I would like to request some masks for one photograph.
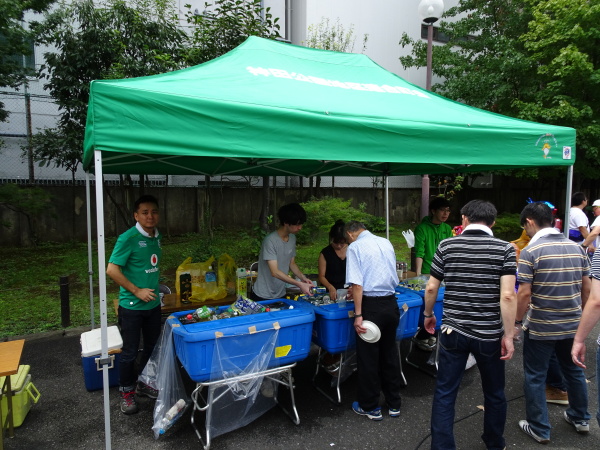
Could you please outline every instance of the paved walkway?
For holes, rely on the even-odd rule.
[[[356,376],[351,376],[342,386],[342,405],[337,407],[316,391],[311,383],[316,362],[316,349],[294,369],[296,401],[301,423],[297,427],[278,408],[274,408],[248,426],[215,438],[212,442],[211,449],[426,449],[430,447],[429,418],[435,379],[410,366],[403,366],[408,385],[402,391],[403,401],[401,418],[393,419],[386,416],[382,422],[376,423],[353,413],[350,408],[356,388]],[[87,449],[105,449],[103,391],[88,392],[85,388],[80,355],[80,334],[88,329],[76,329],[63,332],[27,336],[21,363],[31,365],[32,380],[41,393],[41,399],[32,409],[21,426],[15,430],[15,439],[5,439],[6,450]],[[121,415],[118,405],[117,388],[110,388],[112,449],[171,449],[184,450],[201,448],[199,440],[189,423],[189,413],[167,434],[156,441],[151,430],[153,402],[145,398],[140,400],[141,413],[131,416]],[[485,449],[481,439],[483,413],[480,408],[483,402],[477,367],[465,373],[456,410],[455,434],[458,449]],[[518,421],[525,418],[522,382],[522,349],[518,348],[515,356],[507,365],[507,397],[509,404],[506,430],[507,448],[523,449],[538,448],[538,444],[519,430]],[[595,419],[590,422],[590,434],[579,435],[562,418],[564,406],[548,405],[553,428],[550,444],[544,448],[563,449],[600,449],[600,430]],[[588,344],[590,411],[595,417],[597,405],[594,337]],[[598,336],[599,325],[593,335]]]

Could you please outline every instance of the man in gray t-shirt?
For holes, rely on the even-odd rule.
[[[253,300],[257,301],[284,297],[286,283],[297,286],[303,294],[309,295],[313,284],[300,270],[295,262],[296,248],[296,233],[302,229],[302,225],[306,220],[306,212],[298,202],[282,206],[278,212],[278,216],[280,224],[278,229],[267,236],[262,242],[258,263],[258,275],[249,297]],[[288,275],[290,270],[300,281]]]

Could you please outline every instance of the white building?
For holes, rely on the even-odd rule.
[[[384,68],[419,86],[425,87],[425,68],[404,70],[398,58],[410,53],[411,48],[403,48],[398,44],[404,32],[416,40],[422,37],[422,23],[417,10],[419,0],[372,0],[368,2],[355,0],[262,0],[264,7],[270,7],[273,17],[279,17],[282,37],[296,45],[305,45],[309,26],[316,26],[324,19],[329,19],[331,24],[339,22],[345,30],[352,29],[356,39],[353,52],[362,52]],[[0,151],[0,180],[27,180],[29,175],[28,162],[23,156],[23,148],[26,144],[27,128],[26,98],[22,95],[24,91],[16,92],[4,89],[0,91],[0,99],[11,113],[8,122],[0,123],[0,138],[5,141],[5,146]],[[58,109],[43,89],[44,81],[34,80],[30,82],[27,92],[30,101],[32,133],[41,128],[55,126]],[[70,182],[72,175],[61,168],[41,167],[35,165],[34,170],[35,180]],[[389,187],[421,187],[420,176],[406,177],[391,177]],[[182,18],[187,10],[184,5],[190,4],[193,12],[203,13],[205,0],[176,0],[176,5]],[[371,186],[376,180],[336,177],[335,186]],[[200,180],[196,177],[183,177],[173,176],[169,178],[169,184],[186,185],[197,185]],[[43,62],[44,48],[35,48],[35,64],[38,68]],[[321,187],[331,186],[332,179],[323,176]],[[457,4],[459,0],[444,0],[446,8]],[[84,175],[80,168],[76,178],[83,181]],[[277,185],[285,184],[283,177],[277,178]],[[367,40],[364,52],[362,41],[366,34]],[[166,177],[156,177],[156,181],[164,182]],[[29,15],[25,20],[32,20],[34,15]],[[182,26],[187,24],[182,19]]]

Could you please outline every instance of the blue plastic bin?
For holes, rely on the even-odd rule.
[[[199,382],[218,379],[218,368],[212,367],[216,339],[222,339],[223,348],[231,363],[241,368],[248,366],[259,354],[270,333],[259,333],[261,331],[273,329],[277,323],[280,328],[274,351],[268,363],[269,368],[288,364],[305,359],[308,355],[311,343],[312,328],[315,316],[313,310],[305,304],[286,299],[260,301],[265,306],[275,302],[285,302],[295,308],[183,325],[178,318],[187,314],[191,311],[175,313],[168,317],[167,322],[172,328],[173,337],[176,354],[192,380]],[[223,312],[228,306],[222,306],[217,312]],[[226,339],[229,337],[237,337],[234,339]]]
[[[304,303],[313,309],[315,314],[315,321],[313,325],[312,336],[312,341],[324,350],[333,354],[340,353],[355,347],[355,342],[356,334],[353,327],[354,319],[354,302],[347,302],[345,307],[340,307],[337,303],[326,305],[315,306],[300,299],[299,303]]]
[[[441,286],[438,291],[438,295],[436,299],[436,303],[434,307],[434,312],[436,319],[436,331],[441,327],[443,312],[443,301],[445,290],[445,286]],[[423,299],[423,303],[421,306],[418,319],[419,319],[418,326],[423,328],[424,320],[423,314],[424,310],[424,302],[425,290],[411,290],[407,288],[401,287],[397,287],[396,290],[398,292],[411,292],[416,294]]]
[[[313,326],[312,341],[324,350],[333,354],[355,348],[356,334],[353,327],[354,321],[354,302],[349,302],[343,308],[336,304],[316,306],[302,300],[300,301],[312,307],[315,313],[315,321]],[[422,298],[412,291],[406,290],[406,292],[396,293],[397,302],[400,309],[401,317],[396,336],[397,340],[413,336],[417,329],[419,312],[423,302]]]
[[[413,291],[407,289],[404,291],[396,293],[399,309],[400,307],[400,322],[397,330],[396,339],[400,340],[413,337],[418,330],[420,317],[422,317],[423,302],[423,298]]]

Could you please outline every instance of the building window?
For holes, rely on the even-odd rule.
[[[23,66],[29,69],[35,69],[35,59],[34,44],[31,39],[27,39],[27,45],[29,49],[29,55],[21,55],[15,54],[10,56],[5,59],[9,60],[6,62],[14,63],[12,64]],[[4,45],[6,42],[6,38],[0,34],[0,45]]]

